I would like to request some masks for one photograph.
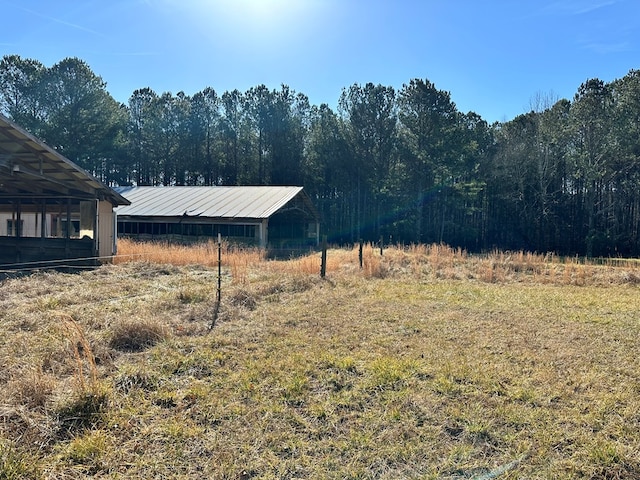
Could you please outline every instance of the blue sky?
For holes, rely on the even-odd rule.
[[[220,93],[235,89],[242,91],[261,84],[278,89],[282,83],[308,96],[312,104],[326,103],[335,108],[343,87],[370,82],[400,88],[414,78],[429,79],[439,89],[448,91],[461,112],[474,111],[490,122],[508,120],[531,109],[536,97],[571,99],[581,83],[590,78],[612,81],[640,67],[640,1],[634,0],[129,0],[0,0],[4,22],[0,34],[0,53],[37,59],[48,67],[67,57],[78,57],[87,62],[117,101],[126,102],[135,89],[149,87],[159,93],[184,91],[189,96],[210,86]]]

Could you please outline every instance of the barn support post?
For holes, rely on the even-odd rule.
[[[41,204],[41,200],[39,201],[34,202],[34,210],[33,214],[34,222],[34,226],[33,235],[29,235],[37,238],[38,234],[39,228],[39,223],[38,212],[37,207]]]
[[[43,239],[46,237],[46,199],[42,199],[40,203],[41,224],[40,225],[40,238]]]
[[[67,197],[66,208],[66,216],[65,233],[65,237],[68,241],[69,240],[71,236],[72,220],[71,222],[72,217],[71,212],[71,199]]]
[[[262,248],[266,248],[268,243],[268,219],[263,219],[259,225],[259,246]]]
[[[14,232],[16,239],[15,238],[16,246],[16,262],[18,263],[22,262],[22,257],[21,244],[20,239],[22,235],[21,222],[21,202],[18,198],[16,209],[16,219],[14,223],[14,228],[15,232]]]
[[[44,255],[46,248],[47,224],[46,220],[47,218],[46,214],[47,208],[47,200],[43,198],[40,202],[40,216],[41,220],[40,225],[40,239],[39,254]],[[37,213],[36,215],[36,222],[37,220]]]
[[[14,223],[15,235],[17,238],[22,237],[22,206],[21,201],[19,198],[17,202],[17,207],[16,222]]]
[[[66,207],[66,215],[65,238],[65,251],[64,258],[69,259],[72,254],[70,241],[71,237],[72,221],[72,215],[71,210],[72,204],[71,198],[67,198]]]
[[[11,225],[16,225],[16,220],[17,204],[13,202],[12,206],[11,217]],[[9,229],[9,225],[7,225],[7,236],[15,236],[15,229],[11,230]]]
[[[94,253],[95,257],[100,257],[100,227],[99,223],[100,215],[100,203],[99,199],[94,199],[94,206],[93,231]]]

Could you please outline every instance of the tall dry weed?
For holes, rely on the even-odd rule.
[[[228,266],[230,270],[233,282],[237,284],[243,284],[247,283],[251,269],[263,263],[266,259],[266,255],[264,249],[233,247],[223,251],[221,263],[223,267]]]
[[[493,283],[497,281],[497,274],[496,276],[497,268],[497,264],[494,260],[490,259],[486,259],[479,263],[478,276],[483,282],[489,283]]]
[[[496,250],[480,255],[472,255],[461,249],[442,244],[387,245],[381,254],[378,245],[370,243],[363,245],[361,266],[359,245],[355,244],[352,248],[331,248],[327,251],[326,266],[326,275],[360,273],[368,278],[382,278],[390,276],[411,275],[418,278],[429,277],[440,279],[457,280],[474,278],[487,283],[500,283],[512,281],[529,281],[548,284],[583,285],[613,281],[624,281],[620,275],[614,280],[609,280],[607,276],[617,267],[626,266],[629,270],[624,277],[632,282],[640,268],[640,262],[619,259],[597,260],[597,265],[609,266],[595,276],[594,263],[577,258],[564,259],[551,254],[540,254],[523,251],[512,252]],[[265,249],[229,245],[223,242],[221,260],[222,267],[230,276],[232,284],[246,286],[257,272],[267,272],[296,275],[320,275],[321,259],[318,251],[284,260],[268,260]],[[213,241],[189,246],[138,242],[124,239],[119,242],[119,252],[115,263],[142,261],[161,264],[184,265],[199,265],[211,268],[218,266],[218,245]]]
[[[76,368],[74,377],[77,386],[81,391],[85,392],[94,388],[98,382],[98,372],[94,354],[82,328],[70,315],[63,313],[58,313],[60,319],[68,341],[68,346],[74,359]]]
[[[297,257],[284,261],[272,261],[268,262],[268,269],[275,272],[291,274],[316,275],[320,274],[321,264],[321,254],[313,253],[301,257]],[[335,271],[335,265],[334,268],[327,268],[328,271]]]
[[[370,278],[385,278],[389,273],[389,267],[387,262],[385,262],[384,255],[380,255],[379,250],[371,244],[369,244],[363,248],[363,261],[362,270],[365,277]]]
[[[212,241],[205,243],[201,243],[190,245],[186,245],[172,244],[164,242],[138,242],[128,239],[120,239],[118,243],[118,254],[113,263],[121,263],[133,261],[145,261],[153,263],[160,263],[178,265],[196,265],[212,266],[217,265],[217,243]],[[228,248],[228,245],[223,245],[223,248]]]
[[[428,246],[427,251],[427,257],[432,267],[436,272],[444,268],[452,267],[455,255],[453,249],[447,245],[439,244],[433,244]]]

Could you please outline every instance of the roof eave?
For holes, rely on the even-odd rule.
[[[130,205],[130,202],[124,197],[103,183],[88,172],[44,143],[40,140],[0,113],[0,127],[4,126],[6,131],[11,134],[12,140],[20,143],[25,150],[36,159],[40,158],[43,159],[49,156],[49,160],[52,160],[62,164],[80,185],[85,185],[95,192],[98,198],[104,200],[109,200],[114,206],[121,205]],[[16,169],[19,173],[20,168]],[[29,174],[26,170],[24,173]]]

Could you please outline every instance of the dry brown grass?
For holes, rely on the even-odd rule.
[[[118,254],[114,260],[114,264],[144,261],[159,264],[166,264],[179,266],[190,265],[196,265],[215,268],[218,264],[218,242],[199,243],[194,245],[182,245],[165,243],[139,242],[126,239],[120,239],[118,245]],[[243,248],[223,242],[221,246],[224,266],[229,268],[234,282],[242,283],[246,282],[249,269],[265,260],[265,251],[258,248]]]
[[[111,331],[111,337],[109,341],[109,346],[117,350],[132,352],[142,351],[168,338],[169,334],[168,330],[165,325],[161,324],[150,318],[134,320],[129,319],[120,321],[112,326]]]
[[[320,254],[282,261],[267,260],[262,252],[225,249],[222,264],[222,300],[216,325],[210,330],[216,305],[217,253],[201,245],[194,250],[122,243],[118,262],[79,274],[45,273],[0,282],[1,386],[6,395],[0,403],[0,479],[145,478],[381,478],[461,479],[466,478],[640,478],[640,372],[639,271],[635,261],[592,262],[516,252],[475,256],[441,245],[384,248],[382,257],[377,247],[366,244],[360,269],[358,248],[328,251],[327,279],[319,279]]]
[[[520,282],[532,282],[546,284],[581,285],[606,285],[610,283],[640,283],[640,263],[631,259],[605,259],[594,261],[571,257],[564,258],[548,254],[543,255],[526,252],[506,252],[494,251],[485,255],[475,255],[441,244],[397,246],[386,246],[381,254],[378,246],[366,243],[363,247],[363,263],[361,269],[359,263],[359,249],[357,245],[350,249],[333,248],[328,251],[326,274],[339,272],[348,273],[360,272],[365,278],[383,278],[390,276],[406,275],[430,279],[477,280],[489,283]],[[248,284],[251,275],[277,271],[292,275],[308,275],[319,274],[321,265],[320,253],[313,253],[284,261],[268,260],[264,250],[256,248],[243,248],[222,243],[222,265],[232,282],[238,284]],[[142,261],[164,265],[195,265],[216,267],[218,263],[217,243],[212,242],[188,246],[134,242],[126,239],[119,242],[119,253],[114,263],[138,262]]]

